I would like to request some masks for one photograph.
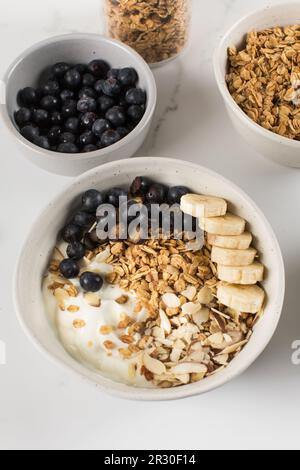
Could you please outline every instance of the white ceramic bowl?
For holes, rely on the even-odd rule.
[[[233,46],[240,48],[245,44],[245,35],[249,32],[255,30],[262,30],[269,27],[294,25],[295,24],[300,24],[300,2],[266,7],[247,16],[239,21],[225,34],[216,50],[214,57],[214,66],[215,74],[218,86],[223,98],[230,117],[236,129],[246,140],[251,145],[260,153],[266,157],[282,165],[294,167],[300,167],[300,142],[280,136],[265,129],[250,119],[235,102],[229,91],[225,80],[228,64],[227,53],[228,47]]]
[[[279,246],[272,229],[262,213],[243,191],[221,176],[207,169],[188,162],[162,158],[145,157],[110,163],[92,170],[76,179],[47,206],[34,224],[22,250],[16,270],[14,289],[15,306],[21,323],[32,342],[51,359],[66,369],[74,371],[78,375],[105,391],[124,398],[144,400],[166,400],[182,398],[207,392],[226,383],[246,370],[263,351],[275,332],[281,313],[285,288],[284,266]],[[59,231],[64,224],[71,207],[78,201],[81,194],[90,188],[107,189],[117,185],[128,185],[138,175],[145,175],[168,185],[188,185],[193,192],[225,197],[230,202],[229,207],[235,213],[247,219],[251,231],[255,237],[257,247],[262,254],[262,260],[269,271],[264,286],[268,296],[268,301],[264,316],[256,327],[251,341],[226,370],[201,382],[173,389],[139,389],[111,381],[88,369],[69,356],[59,341],[47,318],[43,302],[41,288],[42,278],[45,271]]]
[[[130,157],[134,155],[144,142],[150,127],[157,101],[157,92],[155,80],[152,72],[142,57],[129,47],[117,41],[95,34],[68,34],[63,36],[53,37],[35,45],[19,56],[10,67],[4,78],[6,89],[5,98],[7,103],[1,106],[3,120],[11,136],[17,143],[23,155],[36,165],[50,172],[62,175],[71,176],[78,175],[92,168],[105,163]],[[16,127],[14,120],[14,112],[17,108],[16,98],[18,91],[26,86],[36,86],[41,73],[54,63],[64,61],[70,63],[86,63],[98,58],[106,60],[111,66],[116,68],[132,66],[136,69],[139,76],[139,86],[147,91],[147,105],[144,117],[135,129],[126,137],[110,147],[86,154],[63,154],[49,151],[39,148],[22,137]]]

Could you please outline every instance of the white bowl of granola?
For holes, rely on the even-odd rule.
[[[33,226],[21,253],[15,276],[15,304],[19,319],[25,331],[34,345],[56,363],[104,391],[127,399],[146,400],[171,400],[205,393],[226,383],[244,372],[262,352],[272,338],[280,318],[284,298],[285,284],[284,267],[280,248],[272,229],[262,213],[244,192],[221,176],[207,169],[188,162],[162,158],[146,157],[106,164],[79,177],[73,182],[47,206]],[[128,188],[134,179],[141,175],[166,186],[186,186],[191,193],[211,196],[199,199],[201,204],[209,204],[209,213],[192,215],[202,216],[200,223],[208,231],[215,250],[207,243],[204,248],[183,248],[184,241],[165,241],[162,248],[144,242],[124,246],[119,240],[109,242],[109,253],[105,244],[87,252],[80,266],[80,281],[67,275],[62,281],[61,266],[62,252],[56,250],[53,257],[54,246],[64,251],[58,237],[71,211],[77,210],[82,194],[92,188],[106,193],[113,187]],[[246,299],[236,292],[242,289],[249,293],[267,293],[264,307],[252,304],[240,310],[253,313],[236,313],[234,301],[240,306]],[[150,293],[148,306],[153,320],[137,317],[142,314],[141,306],[137,307],[147,295],[148,287]],[[246,278],[239,278],[241,284],[254,284],[249,286],[230,285],[219,281],[218,277],[236,282],[235,276],[243,272]],[[267,268],[267,275],[258,288],[254,283],[263,279],[257,270],[259,262]],[[184,211],[194,210],[194,199],[187,195],[184,201]],[[245,267],[228,268],[236,255],[238,264],[244,263]],[[260,261],[254,264],[248,258],[260,252]],[[145,268],[147,272],[143,279],[143,285],[133,285],[141,279],[140,274]],[[91,282],[92,286],[81,292],[82,282]],[[98,285],[100,273],[105,279],[104,286]],[[87,271],[92,278],[82,280]],[[256,252],[250,245],[253,237]],[[219,270],[218,262],[227,265]],[[155,299],[154,290],[158,295],[158,304]]]
[[[222,38],[214,56],[214,67],[216,80],[230,117],[236,129],[259,153],[272,160],[285,166],[300,167],[300,135],[299,131],[300,117],[299,85],[300,76],[295,68],[300,44],[298,35],[300,22],[300,2],[267,6],[239,20]],[[298,25],[296,31],[293,25]],[[265,31],[270,28],[275,30]],[[271,68],[272,74],[268,73]]]

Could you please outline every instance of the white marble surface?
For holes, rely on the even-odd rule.
[[[287,268],[287,294],[282,320],[273,340],[263,355],[245,374],[225,387],[208,395],[173,403],[133,403],[119,400],[102,394],[51,364],[33,348],[19,327],[12,303],[12,273],[17,254],[34,218],[45,204],[69,180],[42,172],[25,161],[1,126],[0,131],[1,160],[0,181],[0,249],[1,259],[0,282],[0,339],[7,344],[7,366],[0,366],[0,449],[119,449],[141,448],[196,449],[299,448],[300,404],[299,400],[300,368],[291,364],[291,343],[300,337],[299,285],[300,273],[300,233],[299,216],[300,210],[299,171],[280,167],[259,156],[237,136],[228,120],[214,80],[211,61],[213,50],[222,32],[249,10],[271,2],[263,0],[211,0],[207,2],[194,0],[192,45],[183,59],[155,72],[159,90],[159,104],[152,132],[141,154],[171,156],[198,162],[221,173],[243,187],[264,211],[272,224],[281,244]],[[69,0],[25,0],[2,0],[0,24],[0,77],[16,55],[36,41],[55,34],[71,31],[101,31],[100,0],[73,1]]]

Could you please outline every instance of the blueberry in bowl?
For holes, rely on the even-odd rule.
[[[69,34],[45,40],[24,52],[12,65],[5,76],[6,88],[5,105],[1,107],[4,122],[21,149],[23,155],[37,166],[54,173],[69,176],[74,176],[101,164],[116,160],[131,157],[141,146],[149,131],[156,104],[157,94],[155,81],[152,72],[142,58],[130,48],[111,39],[91,34]]]
[[[97,146],[92,141],[85,145],[80,139],[82,132],[91,131],[95,138],[100,139],[104,147],[109,147],[129,134],[118,133],[118,128],[138,124],[144,116],[147,103],[147,93],[138,86],[138,72],[133,68],[112,68],[105,60],[94,60],[85,65],[76,66],[71,63],[56,63],[50,66],[50,76],[56,79],[43,81],[37,88],[26,87],[18,91],[17,99],[21,107],[15,111],[14,118],[19,130],[23,137],[27,138],[28,131],[27,126],[34,123],[38,133],[33,140],[30,132],[28,136],[29,141],[44,149],[60,152],[66,148],[60,144],[78,144],[68,146],[67,153],[81,153],[97,150]],[[52,146],[48,136],[54,124],[59,124],[65,131],[57,141],[52,139]],[[122,102],[122,106],[115,104]]]

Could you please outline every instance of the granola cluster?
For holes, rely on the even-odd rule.
[[[136,358],[136,366],[130,365],[131,374],[141,374],[155,386],[166,388],[196,382],[225,368],[251,338],[253,326],[260,317],[233,311],[220,304],[216,298],[217,278],[216,266],[211,262],[210,249],[208,245],[197,251],[191,251],[189,245],[181,240],[150,240],[138,245],[131,242],[111,242],[101,246],[94,252],[89,254],[87,259],[100,259],[113,266],[113,272],[107,275],[106,281],[137,295],[136,316],[143,308],[149,313],[144,322],[138,322],[135,318],[124,315],[118,326],[120,338],[125,345],[118,352],[125,359]],[[110,341],[105,346],[108,352],[117,346]],[[128,299],[125,295],[117,301],[121,305],[125,305]]]
[[[247,37],[245,48],[239,51],[234,47],[230,48],[228,52],[229,62],[229,69],[226,79],[229,90],[236,102],[252,120],[268,130],[291,139],[300,140],[300,24],[284,28],[278,27],[256,32],[250,32]]]
[[[190,17],[190,0],[106,0],[106,10],[108,21],[108,31],[110,36],[123,42],[134,48],[137,52],[141,54],[148,63],[157,63],[171,58],[179,53],[187,45]]]

